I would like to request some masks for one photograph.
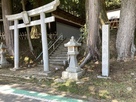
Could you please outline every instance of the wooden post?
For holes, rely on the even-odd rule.
[[[49,65],[48,52],[48,48],[47,37],[46,24],[45,22],[44,24],[45,14],[43,13],[44,12],[40,13],[41,25],[41,30],[42,42],[43,56],[43,57],[44,71],[48,72],[49,70]]]
[[[15,21],[14,19],[14,28],[15,26],[14,33],[14,67],[15,69],[19,69],[19,32],[17,27],[18,23],[18,22],[17,18]]]
[[[105,25],[103,25],[102,28],[102,76],[108,77],[109,75],[109,32],[110,34],[109,29],[109,25],[107,24]]]

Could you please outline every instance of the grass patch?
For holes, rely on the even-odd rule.
[[[64,91],[75,94],[79,94],[79,89],[77,88],[79,88],[77,84],[75,84],[77,83],[70,80],[69,80],[64,83],[58,83],[54,84],[57,85],[57,89],[60,91]]]

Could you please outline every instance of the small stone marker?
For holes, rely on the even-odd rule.
[[[74,37],[72,36],[69,42],[63,45],[66,47],[68,47],[68,52],[67,53],[70,58],[69,67],[65,70],[67,71],[63,71],[62,74],[62,79],[70,79],[77,80],[82,76],[83,72],[83,71],[79,66],[77,62],[76,56],[79,54],[78,50],[78,46],[81,46],[81,44],[75,41]]]
[[[103,25],[102,28],[102,76],[107,77],[109,76],[109,55],[110,57],[109,52],[109,33],[110,35],[109,29],[109,25],[107,24],[105,25]]]

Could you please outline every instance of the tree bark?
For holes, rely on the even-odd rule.
[[[87,42],[88,42],[87,45],[88,43],[89,52],[92,56],[92,57],[97,59],[99,54],[98,53],[97,43],[98,45],[97,41],[98,43],[99,31],[99,19],[100,7],[99,3],[100,5],[100,0],[89,0],[89,26],[88,33],[89,31]]]
[[[117,34],[116,45],[117,51],[118,57],[117,55],[117,60],[121,60],[125,61],[129,59],[134,56],[135,51],[134,40],[134,34],[136,26],[136,0],[122,0],[121,5],[122,5],[121,10],[121,15],[119,24],[119,28]]]
[[[86,0],[86,13],[88,13],[88,14],[86,18],[86,23],[88,23],[87,26],[88,27],[87,30],[88,34],[87,41],[88,51],[89,51],[86,57],[82,63],[81,63],[80,67],[82,67],[91,59],[97,60],[99,57],[99,53],[97,45],[98,44],[99,34],[99,26],[100,22],[99,18],[100,14],[100,2],[102,1],[98,0]]]
[[[88,25],[87,21],[88,23],[89,21],[89,0],[86,0],[85,3],[86,7],[85,5],[86,17],[86,24],[87,28],[89,28]],[[88,33],[88,30],[87,31]]]
[[[12,55],[13,55],[13,36],[12,31],[9,30],[9,26],[10,24],[8,20],[6,19],[5,15],[8,15],[12,14],[12,9],[11,4],[12,6],[11,0],[3,0],[1,1],[2,3],[2,8],[3,22],[5,35],[5,39],[6,45],[8,49],[9,54]]]
[[[106,11],[106,7],[105,0],[100,0],[100,16],[99,17],[101,26],[107,22],[108,22],[108,19]]]

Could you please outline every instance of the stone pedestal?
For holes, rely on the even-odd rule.
[[[62,79],[69,79],[76,80],[76,81],[80,78],[81,78],[84,72],[82,69],[81,71],[73,73],[74,72],[63,71],[62,74]]]

